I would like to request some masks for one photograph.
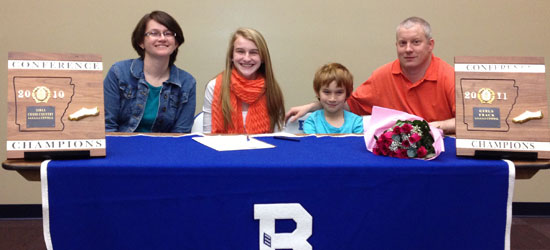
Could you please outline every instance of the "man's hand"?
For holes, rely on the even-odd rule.
[[[448,135],[451,134],[455,134],[456,130],[455,125],[455,118],[451,118],[451,119],[440,121],[438,121],[430,122],[429,125],[432,126],[439,128],[443,130],[444,134]]]
[[[289,122],[293,122],[304,115],[309,112],[312,112],[321,108],[321,106],[319,102],[313,102],[315,103],[311,103],[300,106],[293,107],[286,113],[285,117],[285,121]]]

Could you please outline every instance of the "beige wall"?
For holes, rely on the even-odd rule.
[[[550,0],[496,0],[476,1],[472,0],[412,1],[408,2],[392,0],[380,1],[358,0],[338,1],[307,1],[285,0],[273,1],[251,0],[227,1],[202,0],[198,1],[180,0],[138,2],[125,0],[117,1],[96,0],[92,1],[57,0],[53,1],[21,0],[4,0],[0,12],[0,22],[4,27],[0,33],[0,54],[5,56],[0,62],[0,79],[7,79],[7,51],[19,51],[97,53],[103,56],[104,68],[108,69],[115,61],[137,57],[130,44],[130,35],[139,18],[147,12],[157,9],[165,10],[177,18],[185,33],[186,42],[181,48],[176,64],[194,75],[197,80],[197,113],[202,106],[203,94],[205,83],[222,70],[230,32],[241,26],[256,28],[265,36],[271,53],[276,76],[282,86],[287,108],[314,100],[311,84],[314,71],[322,64],[333,61],[341,62],[350,69],[355,77],[355,86],[361,84],[375,68],[396,58],[394,43],[396,25],[403,19],[412,15],[424,17],[431,23],[435,40],[435,54],[451,64],[454,56],[476,55],[483,56],[542,56],[550,60],[549,32],[550,20],[546,14],[550,12]],[[0,204],[40,204],[40,182],[28,182],[14,172],[0,169]],[[515,201],[536,202],[550,202],[550,170],[539,172],[532,180],[521,180],[516,182]],[[7,84],[0,88],[1,117],[6,117],[6,98]],[[2,143],[6,140],[6,123],[0,123],[0,134]],[[5,159],[5,147],[0,147],[0,159]]]

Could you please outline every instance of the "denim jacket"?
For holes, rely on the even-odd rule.
[[[130,59],[115,63],[110,69],[104,81],[105,128],[107,132],[134,132],[138,126],[143,116],[149,90],[145,80],[143,69],[144,63],[142,59]],[[160,93],[158,114],[152,128],[152,132],[162,132],[185,133],[190,132],[193,123],[196,101],[196,81],[192,75],[172,65],[170,69],[170,76],[168,80],[164,82]]]

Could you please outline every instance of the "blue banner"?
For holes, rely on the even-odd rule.
[[[393,158],[374,155],[367,151],[362,137],[303,137],[297,142],[265,137],[256,138],[276,146],[270,149],[219,152],[195,142],[191,137],[107,136],[107,157],[83,160],[52,161],[42,166],[45,234],[48,248],[57,250],[88,249],[266,249],[317,249],[504,249],[509,247],[510,213],[514,174],[514,167],[501,160],[478,160],[456,156],[454,138],[445,138],[446,151],[433,161]]]

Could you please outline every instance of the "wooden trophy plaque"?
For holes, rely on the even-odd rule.
[[[7,158],[32,160],[100,157],[106,154],[103,95],[102,68],[101,56],[88,54],[65,54],[8,52],[8,99],[7,136]]]
[[[456,127],[456,147],[457,155],[465,156],[492,157],[516,159],[550,159],[550,135],[544,58],[540,57],[455,57]]]

